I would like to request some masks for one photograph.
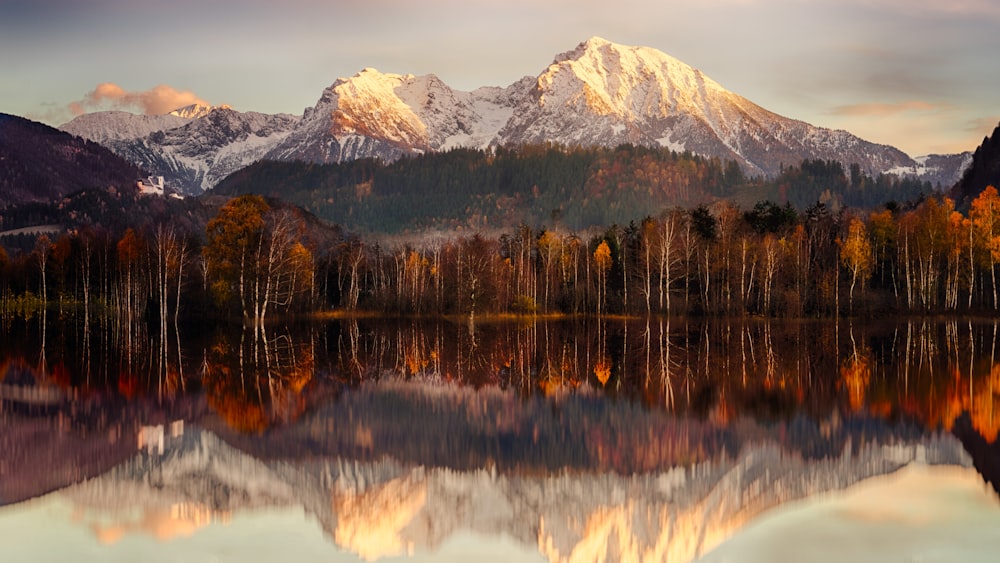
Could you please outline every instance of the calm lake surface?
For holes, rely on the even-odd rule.
[[[992,320],[920,320],[897,322],[590,320],[526,323],[362,320],[192,334],[161,334],[56,316],[0,324],[0,561],[355,561],[359,560],[530,561],[854,560],[991,561],[1000,548],[1000,502],[996,493],[1000,466],[1000,327]]]

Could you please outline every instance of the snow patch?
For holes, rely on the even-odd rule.
[[[674,152],[681,153],[685,152],[686,148],[685,143],[681,140],[676,141],[671,139],[669,135],[657,139],[657,143],[662,147],[666,148]]]

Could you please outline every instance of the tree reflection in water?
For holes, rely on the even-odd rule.
[[[471,332],[464,322],[355,320],[290,328],[268,325],[252,330],[218,330],[207,338],[186,339],[176,332],[150,334],[143,323],[128,327],[118,321],[85,325],[63,318],[46,326],[41,319],[7,323],[0,350],[5,362],[30,366],[33,385],[54,386],[76,393],[111,393],[127,400],[142,396],[164,401],[203,389],[223,419],[246,431],[260,432],[270,425],[298,419],[310,401],[310,389],[346,389],[384,380],[418,381],[514,391],[520,397],[592,393],[633,401],[654,409],[721,422],[744,416],[766,419],[786,419],[798,413],[821,419],[836,411],[894,419],[902,416],[920,420],[926,427],[949,429],[961,412],[968,412],[973,426],[992,442],[1000,430],[1000,368],[997,364],[998,326],[994,322],[925,320],[872,324],[791,321],[779,323],[751,320],[707,323],[661,318],[634,321],[598,320],[517,323],[477,321]]]
[[[253,496],[263,484],[268,499],[307,506],[335,541],[363,555],[402,550],[417,529],[447,530],[436,508],[460,506],[485,530],[509,525],[518,539],[538,542],[539,552],[559,558],[585,548],[612,549],[583,537],[591,533],[625,541],[614,549],[642,546],[691,557],[769,506],[894,470],[912,458],[964,464],[959,445],[940,431],[955,431],[984,475],[996,483],[1000,367],[996,363],[998,329],[993,321],[915,321],[880,323],[739,320],[706,323],[677,319],[493,322],[481,318],[474,322],[355,319],[321,325],[236,327],[189,339],[172,332],[148,334],[143,323],[126,329],[113,323],[6,324],[0,343],[0,451],[17,453],[0,458],[0,500],[15,502],[103,475],[110,491],[122,481],[179,495],[168,503],[196,502],[211,514],[229,514],[261,500]],[[157,436],[159,448],[137,447],[136,436]],[[477,511],[477,502],[500,502],[506,512]],[[684,533],[703,539],[685,545]],[[188,489],[192,479],[207,489]]]
[[[119,390],[124,397],[152,393],[164,398],[203,386],[220,398],[229,393],[249,410],[252,403],[281,405],[271,422],[295,418],[292,398],[318,377],[325,384],[353,386],[389,378],[448,382],[477,388],[489,385],[516,391],[520,396],[555,395],[584,388],[613,397],[626,397],[649,407],[725,420],[745,411],[788,415],[798,411],[824,417],[833,409],[884,416],[910,415],[945,429],[965,410],[983,435],[995,439],[1000,423],[997,415],[1000,369],[996,367],[997,335],[996,323],[916,321],[873,325],[791,322],[777,324],[751,320],[705,323],[673,320],[488,323],[480,319],[471,335],[465,323],[355,320],[292,329],[268,326],[256,331],[218,331],[207,340],[186,340],[176,333],[149,335],[142,324],[122,331],[116,325],[87,327],[60,320],[59,326],[44,327],[38,320],[12,327],[0,351],[8,361],[19,357],[36,371],[39,381],[77,390]]]
[[[301,394],[315,374],[314,333],[306,330],[302,340],[296,341],[289,330],[280,331],[263,325],[251,329],[246,329],[235,335],[224,331],[217,332],[205,354],[202,370],[202,381],[205,388],[209,406],[215,410],[228,425],[242,432],[260,433],[274,423],[290,423],[303,413],[306,404]]]

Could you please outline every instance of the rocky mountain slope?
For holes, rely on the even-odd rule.
[[[151,116],[130,114],[125,112],[102,112],[83,115],[62,126],[63,130],[103,144],[119,155],[165,178],[166,185],[187,193],[200,193],[212,187],[224,177],[260,159],[289,133],[298,118],[285,114],[272,115],[255,112],[238,112],[226,106],[211,108],[203,106],[188,106],[165,115]]]
[[[506,88],[482,88],[468,93],[452,89],[434,75],[423,76],[384,74],[372,69],[366,69],[352,77],[339,80],[325,90],[315,106],[306,110],[302,120],[288,138],[269,153],[268,157],[275,160],[299,160],[321,163],[339,162],[367,157],[393,160],[405,155],[458,147],[484,148],[497,143],[497,134],[513,115],[518,101],[528,93],[529,80],[522,80]]]
[[[776,175],[782,165],[797,164],[807,158],[859,163],[865,171],[880,171],[909,162],[909,158],[897,149],[864,141],[844,131],[822,129],[772,113],[727,90],[700,71],[655,49],[619,45],[594,37],[573,50],[557,56],[552,64],[539,76],[528,97],[519,102],[515,114],[499,134],[500,143],[526,143],[557,139],[569,144],[614,145],[625,143],[666,146],[675,150],[739,161],[750,174]]]
[[[805,159],[838,160],[847,168],[855,163],[872,176],[886,171],[922,176],[936,184],[958,176],[962,158],[938,158],[933,165],[913,159],[893,147],[868,142],[845,131],[820,128],[775,114],[726,89],[700,71],[656,49],[620,45],[595,37],[560,55],[539,75],[522,79],[506,87],[486,87],[467,92],[455,90],[433,75],[384,74],[369,68],[349,78],[337,79],[300,118],[227,111],[225,119],[214,115],[222,110],[177,112],[167,116],[135,116],[134,120],[114,112],[79,117],[62,128],[105,144],[118,153],[176,183],[175,187],[193,193],[208,189],[227,174],[258,159],[328,163],[370,157],[391,161],[402,156],[459,147],[478,148],[535,143],[610,147],[625,143],[655,146],[737,161],[749,175],[775,176],[783,165],[796,165]]]

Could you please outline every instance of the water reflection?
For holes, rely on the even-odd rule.
[[[915,322],[891,324],[729,322],[698,323],[652,319],[624,322],[475,323],[351,320],[331,324],[213,332],[192,338],[158,334],[125,343],[113,324],[41,326],[37,321],[10,327],[0,342],[0,450],[0,504],[12,504],[56,490],[82,512],[84,525],[104,544],[138,533],[160,538],[179,537],[266,507],[302,509],[333,545],[365,559],[438,549],[463,531],[510,538],[551,560],[605,559],[690,560],[704,553],[770,507],[844,487],[914,462],[975,467],[996,482],[998,409],[997,324],[990,322]]]
[[[237,337],[221,332],[215,335],[204,355],[201,371],[201,378],[210,407],[222,417],[230,427],[243,432],[261,432],[272,424],[292,422],[304,411],[306,403],[302,395],[303,388],[312,380],[315,372],[315,339],[313,331],[305,331],[297,341],[289,331],[276,331],[260,327],[251,331],[244,331]]]

